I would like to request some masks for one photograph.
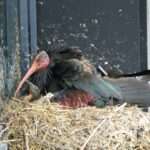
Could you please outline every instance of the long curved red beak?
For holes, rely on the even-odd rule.
[[[31,66],[27,72],[22,79],[17,87],[17,88],[15,92],[15,97],[19,95],[18,94],[23,85],[32,74],[42,69],[47,68],[48,64],[49,66],[50,60],[50,59],[48,55],[45,51],[41,51],[35,58]]]
[[[36,72],[36,67],[32,66],[31,65],[31,69],[30,67],[29,69],[23,78],[20,82],[18,86],[17,87],[16,91],[15,92],[15,96],[17,96],[20,90],[23,85],[31,75],[35,72]]]

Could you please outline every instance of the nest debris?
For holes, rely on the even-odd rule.
[[[142,112],[138,107],[134,106],[126,107],[126,103],[120,106],[109,106],[105,108],[101,109],[93,107],[88,107],[75,109],[63,108],[59,105],[55,103],[46,102],[42,102],[32,103],[24,102],[14,99],[6,106],[1,114],[0,124],[3,124],[3,128],[0,132],[0,143],[8,143],[11,150],[53,150],[96,150],[100,149],[107,150],[122,150],[126,149],[131,150],[150,150],[150,112]]]

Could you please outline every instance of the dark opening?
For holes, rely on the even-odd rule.
[[[93,63],[98,64],[105,65],[108,63],[114,67],[119,68],[125,72],[137,72],[147,68],[146,51],[146,0],[116,0],[112,1],[108,0],[62,0],[61,1],[57,0],[53,1],[45,0],[37,0],[37,14],[38,44],[39,48],[44,49],[48,49],[50,50],[57,47],[61,45],[70,46],[79,46],[92,61]]]

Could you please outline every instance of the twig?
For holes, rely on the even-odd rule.
[[[0,144],[4,143],[8,143],[12,142],[21,141],[21,139],[13,139],[11,140],[2,140],[1,139]]]
[[[116,109],[113,111],[117,112],[121,110],[121,109],[125,109],[123,108],[128,104],[126,102],[124,103]]]
[[[142,113],[144,112],[139,111],[139,113],[143,119],[144,119],[146,123],[150,123],[150,120]]]
[[[21,99],[15,98],[17,97],[12,97],[12,100],[16,102],[18,102],[22,104],[25,104],[31,106],[32,104],[28,102],[24,101]]]
[[[25,150],[30,150],[29,145],[29,140],[28,135],[24,129],[24,137],[25,135],[24,139],[25,145]]]
[[[83,150],[87,147],[86,146],[94,135],[95,135],[96,132],[106,121],[107,120],[109,119],[107,118],[105,119],[99,124],[98,125],[93,131],[85,142],[83,146],[79,149],[82,150]],[[121,106],[114,110],[116,112],[117,112],[124,108],[127,104],[128,103],[125,103],[121,105]],[[112,119],[112,116],[111,117]]]
[[[93,131],[83,145],[80,149],[80,150],[84,150],[86,146],[94,135],[95,135],[96,131],[106,122],[107,118],[105,119],[101,122],[98,124],[98,125]]]
[[[6,125],[8,123],[0,122],[0,125]]]
[[[9,129],[9,126],[5,128],[0,131],[0,139],[2,137],[5,132]]]

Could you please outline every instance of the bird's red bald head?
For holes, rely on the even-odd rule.
[[[48,55],[45,51],[41,51],[35,58],[33,61],[31,68],[35,69],[35,73],[36,72],[42,69],[47,68],[47,67],[50,63],[50,59]]]
[[[35,58],[33,61],[32,65],[31,66],[28,70],[24,77],[23,78],[20,82],[15,92],[15,96],[18,95],[19,92],[23,85],[32,74],[39,71],[44,69],[48,67],[48,66],[51,62],[51,61],[48,55],[45,51],[41,51]]]

